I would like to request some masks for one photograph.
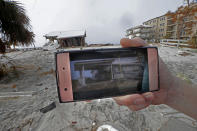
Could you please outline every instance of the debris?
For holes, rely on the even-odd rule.
[[[123,131],[138,130],[157,130],[169,119],[167,118],[178,117],[175,119],[180,119],[185,122],[189,126],[196,127],[197,125],[195,121],[190,121],[186,119],[179,118],[179,116],[183,116],[183,114],[169,114],[176,111],[164,105],[152,106],[139,112],[132,112],[126,107],[117,105],[114,101],[106,99],[93,101],[87,104],[83,102],[70,103],[57,105],[58,110],[52,108],[50,112],[44,114],[40,110],[53,102],[58,103],[56,88],[56,82],[51,74],[49,74],[43,78],[39,75],[44,72],[50,72],[52,68],[55,72],[55,65],[47,62],[50,61],[54,62],[54,54],[40,50],[38,51],[33,51],[19,55],[13,59],[16,69],[20,71],[19,78],[9,72],[8,73],[10,77],[7,76],[0,80],[0,102],[1,107],[0,110],[0,131],[12,130],[16,130],[17,127],[22,127],[21,131],[30,130],[44,130],[48,131],[63,130],[69,130],[67,131],[75,130],[79,131],[83,130],[96,131],[101,125],[110,125],[117,130]],[[177,75],[188,78],[194,83],[197,84],[197,69],[196,67],[197,63],[196,59],[197,57],[197,53],[186,51],[183,47],[181,50],[188,52],[196,56],[188,56],[184,57],[177,54],[179,49],[167,47],[163,48],[161,47],[159,51],[162,59],[166,62],[170,70],[175,73],[173,74],[182,73]],[[12,52],[5,55],[12,58],[21,52]],[[21,93],[17,92],[11,93],[14,89],[11,87],[16,83],[16,87]],[[22,124],[31,117],[33,120],[32,124]],[[165,113],[164,116],[160,116],[160,112]],[[8,69],[13,65],[9,64]],[[41,85],[42,82],[43,86],[36,86],[36,85]],[[9,82],[7,79],[13,80]],[[7,59],[4,60],[7,64]],[[48,90],[44,89],[48,87]],[[72,121],[74,122],[72,126]],[[9,94],[5,93],[9,92]]]
[[[41,111],[39,112],[46,113],[54,109],[55,107],[56,109],[56,105],[54,101],[53,103],[52,103],[49,105],[39,110]]]
[[[52,68],[50,71],[44,72],[39,75],[41,76],[45,76],[46,75],[53,74],[55,77],[55,72]]]
[[[15,69],[19,69],[30,70],[34,69],[36,67],[33,65],[24,65],[20,66],[14,66]]]
[[[43,49],[43,51],[50,51],[47,49]]]
[[[13,87],[12,88],[16,89],[14,88],[16,88],[16,84],[15,84],[11,86]]]
[[[92,125],[95,126],[96,124],[96,122],[93,122]]]
[[[38,67],[37,70],[38,71],[42,69],[41,67]]]
[[[14,97],[0,97],[0,101],[6,101],[15,100],[21,98],[18,96]]]
[[[114,46],[114,44],[109,43],[107,44],[91,44],[87,46],[89,47],[96,47],[109,46]]]
[[[28,91],[30,92],[0,92],[0,98],[6,98],[19,97],[31,97],[33,93],[34,95],[34,92],[32,91]]]
[[[184,51],[178,51],[178,55],[185,56],[191,55],[192,54]]]
[[[40,83],[38,84],[35,85],[37,86],[42,86],[44,84]]]
[[[99,127],[98,127],[97,131],[119,131],[110,125],[103,125]]]
[[[48,51],[55,50],[60,47],[59,46],[58,42],[50,42],[46,43],[43,47],[43,51]]]
[[[73,126],[74,124],[78,124],[77,123],[76,121],[72,121]]]

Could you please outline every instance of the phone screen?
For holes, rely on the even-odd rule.
[[[148,85],[147,58],[147,49],[122,49],[117,50],[113,49],[114,50],[106,50],[94,51],[78,52],[70,53],[70,60],[71,74],[72,82],[73,96],[74,100],[82,100],[102,98],[108,97],[119,96],[134,93],[142,92],[144,89],[143,85],[147,85],[146,89],[149,89]]]

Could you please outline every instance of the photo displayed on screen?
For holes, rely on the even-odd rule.
[[[135,51],[137,50],[125,50],[123,51],[98,52],[95,54],[87,53],[84,55],[77,54],[79,55],[79,57],[75,54],[72,59],[72,54],[70,55],[71,59],[71,71],[72,81],[73,95],[75,100],[89,99],[93,99],[107,97],[118,96],[132,93],[141,91],[145,68],[147,64],[147,52],[143,50]],[[87,60],[88,56],[90,58]]]

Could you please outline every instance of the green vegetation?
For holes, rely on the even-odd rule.
[[[5,53],[6,48],[9,48],[11,45],[16,46],[28,46],[34,43],[34,34],[31,30],[30,21],[31,20],[27,17],[26,12],[22,4],[16,1],[10,0],[0,0],[0,53]]]

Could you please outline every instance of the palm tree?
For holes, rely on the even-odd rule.
[[[0,0],[0,48],[2,49],[7,47],[8,46],[12,45],[16,46],[17,45],[24,46],[28,46],[34,43],[34,33],[31,31],[30,20],[26,14],[26,12],[22,4],[17,1],[11,0]]]

